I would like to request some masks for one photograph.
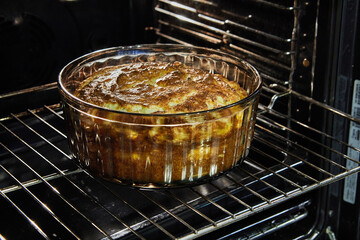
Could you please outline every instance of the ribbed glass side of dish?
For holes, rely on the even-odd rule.
[[[84,167],[96,175],[108,179],[131,185],[145,187],[178,186],[203,180],[209,177],[214,177],[238,164],[245,158],[253,136],[257,105],[261,86],[261,80],[259,75],[253,67],[242,60],[230,55],[217,51],[209,49],[176,45],[141,45],[143,46],[121,47],[102,50],[81,57],[68,64],[61,72],[59,78],[59,87],[62,98],[71,151]],[[245,99],[223,107],[199,112],[168,114],[146,114],[122,112],[101,107],[85,102],[74,95],[79,85],[93,73],[110,66],[149,61],[154,62],[180,62],[192,67],[223,75],[229,80],[238,82],[241,87],[245,89],[248,95]]]

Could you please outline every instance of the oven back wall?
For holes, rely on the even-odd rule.
[[[62,67],[70,61],[84,54],[98,49],[122,45],[129,45],[146,42],[144,31],[145,25],[152,22],[152,1],[141,0],[137,1],[125,0],[121,1],[111,0],[62,1],[46,0],[31,1],[27,0],[2,0],[0,4],[0,50],[3,61],[0,65],[1,79],[0,95],[7,93],[56,81],[58,74]]]

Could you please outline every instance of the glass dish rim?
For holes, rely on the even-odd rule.
[[[261,76],[256,68],[249,63],[243,59],[228,53],[210,48],[194,46],[190,46],[179,44],[141,44],[137,45],[125,46],[120,46],[101,49],[85,54],[71,61],[62,68],[58,76],[58,87],[62,95],[69,100],[78,104],[96,109],[103,111],[115,113],[120,114],[140,116],[147,117],[162,117],[179,116],[198,115],[221,111],[225,109],[231,108],[235,106],[241,105],[249,102],[258,95],[261,89],[262,85],[262,80]],[[65,72],[69,68],[73,65],[77,63],[77,66],[81,65],[82,61],[89,58],[91,55],[95,56],[101,53],[112,52],[122,50],[124,51],[139,48],[139,49],[144,48],[150,49],[151,48],[159,48],[164,48],[169,47],[176,48],[187,48],[196,50],[200,50],[215,54],[222,55],[242,63],[258,78],[258,83],[254,91],[244,98],[240,100],[230,104],[216,108],[205,110],[191,112],[181,113],[143,113],[129,112],[117,110],[99,106],[85,101],[77,97],[68,91],[66,87],[62,84],[62,77]],[[173,50],[165,53],[177,52]],[[152,52],[156,54],[156,51]],[[187,53],[191,55],[191,52]]]

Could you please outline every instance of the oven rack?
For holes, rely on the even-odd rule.
[[[8,116],[0,120],[0,212],[9,224],[0,226],[0,236],[24,236],[49,239],[115,239],[119,238],[130,239],[136,238],[145,239],[192,239],[239,221],[313,190],[337,181],[360,171],[359,162],[346,154],[349,150],[359,152],[359,148],[348,144],[303,122],[291,118],[288,114],[277,111],[274,105],[281,104],[280,98],[293,97],[312,105],[317,106],[329,115],[343,118],[345,124],[359,123],[359,119],[354,119],[346,114],[294,92],[287,92],[270,98],[268,106],[260,104],[253,143],[249,155],[243,164],[209,182],[187,187],[162,189],[140,189],[123,186],[98,179],[82,169],[71,155],[67,143],[62,112],[60,104],[45,106]],[[300,218],[293,217],[287,224],[295,222]],[[306,137],[308,132],[312,133],[313,138]],[[19,229],[19,225],[28,227]],[[353,164],[347,165],[347,160]],[[271,92],[275,90],[264,89]]]
[[[154,30],[160,42],[172,42],[185,45],[199,45],[226,51],[242,57],[255,66],[262,74],[262,78],[280,84],[287,85],[290,72],[294,71],[296,48],[300,44],[298,39],[299,10],[304,7],[299,2],[299,6],[293,5],[271,3],[266,1],[260,1],[256,3],[257,16],[253,16],[254,11],[247,12],[245,7],[240,7],[244,2],[233,3],[238,6],[227,6],[227,3],[220,1],[202,1],[194,2],[174,0],[157,0],[154,9],[157,14],[157,26]],[[280,12],[285,15],[282,19],[281,23],[287,22],[287,26],[276,31],[277,26],[275,21],[267,21],[274,15],[266,16],[272,12]],[[253,19],[258,19],[262,24],[254,24]],[[232,11],[238,7],[238,13]],[[274,26],[270,24],[270,22],[274,22]]]

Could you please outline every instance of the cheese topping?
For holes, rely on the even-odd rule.
[[[106,68],[95,73],[83,82],[76,91],[75,95],[87,102],[110,109],[128,112],[151,114],[149,113],[165,114],[194,112],[213,109],[231,104],[245,98],[248,94],[236,82],[230,81],[218,74],[212,74],[203,70],[191,68],[179,62],[170,63],[160,62],[144,62],[142,63],[135,63]]]

